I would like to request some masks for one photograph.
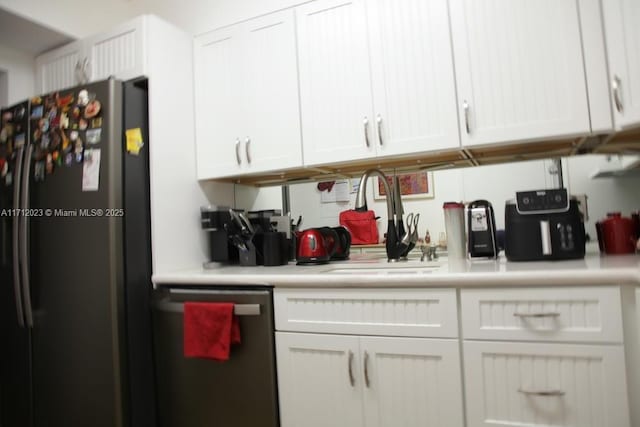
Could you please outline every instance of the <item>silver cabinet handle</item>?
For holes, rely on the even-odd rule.
[[[251,163],[250,147],[251,139],[248,137],[246,137],[245,142],[245,152],[247,160],[247,163]]]
[[[470,134],[470,130],[469,113],[469,105],[467,101],[465,99],[463,102],[464,117],[465,119],[465,125],[466,133],[469,134]]]
[[[21,291],[20,258],[20,237],[19,233],[21,220],[22,221],[24,216],[20,215],[13,218],[13,228],[12,232],[13,244],[13,264],[14,286],[14,292],[16,303],[17,319],[20,327],[25,327],[24,315]],[[20,183],[22,172],[22,167],[25,147],[22,147],[17,150],[16,169],[13,177],[14,193],[14,208],[16,212],[20,212]]]
[[[349,381],[351,386],[354,387],[355,385],[355,379],[353,371],[353,363],[354,355],[352,351],[349,351],[348,360],[348,367]]]
[[[365,116],[363,122],[364,128],[364,132],[366,147],[370,147],[370,143],[368,133],[368,129],[369,121],[367,116]]]
[[[512,316],[524,318],[529,317],[539,318],[552,317],[559,317],[561,313],[555,312],[532,312],[528,313],[516,312]]]
[[[623,106],[620,93],[621,91],[621,85],[622,83],[620,78],[616,75],[615,74],[612,83],[613,95],[616,108],[619,113],[622,113],[623,109]]]
[[[29,216],[25,215],[21,217],[20,232],[21,247],[20,248],[20,262],[22,278],[22,286],[25,317],[26,323],[28,327],[33,327],[33,313],[31,301],[31,296],[29,268],[30,263],[29,256]],[[20,204],[23,212],[29,208],[29,203],[31,159],[33,154],[34,144],[28,144],[25,156],[21,183],[22,189],[20,200]]]
[[[235,148],[236,160],[238,165],[241,165],[241,161],[239,149],[240,149],[240,140],[241,139],[237,138],[235,144]]]
[[[378,114],[376,119],[377,125],[378,134],[379,144],[381,146],[383,146],[382,129],[382,117]]]
[[[369,369],[368,371],[369,354],[365,350],[364,355],[364,364],[363,362],[364,368],[364,374],[365,384],[368,389],[370,386]]]
[[[526,395],[543,396],[552,396],[559,397],[565,395],[565,392],[560,390],[532,390],[518,389],[518,392]]]

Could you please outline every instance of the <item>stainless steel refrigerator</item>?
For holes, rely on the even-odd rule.
[[[79,427],[92,426],[155,426],[153,363],[150,325],[151,259],[149,198],[149,146],[146,78],[125,83],[111,79],[32,98],[27,102],[2,111],[2,130],[0,134],[0,235],[2,247],[0,254],[0,427],[51,426]]]

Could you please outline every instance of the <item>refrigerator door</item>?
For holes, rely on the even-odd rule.
[[[26,114],[29,104],[25,102],[1,111],[2,125],[0,132],[0,164],[0,224],[0,340],[2,347],[0,354],[0,426],[31,426],[31,374],[30,351],[30,331],[25,326],[19,272],[18,217],[20,181],[14,177],[21,175],[21,167],[24,154],[24,146],[20,147],[20,141],[16,147],[16,140],[25,141],[28,133]],[[8,119],[5,113],[9,113],[12,119]],[[20,119],[19,111],[25,116]]]
[[[122,358],[124,336],[122,242],[122,175],[121,84],[111,79],[42,97],[44,106],[70,99],[79,100],[81,88],[101,103],[99,113],[88,118],[88,129],[79,133],[87,148],[100,150],[98,191],[83,191],[83,171],[89,158],[85,149],[85,163],[59,164],[40,181],[34,181],[34,175],[43,171],[35,163],[30,181],[30,210],[36,214],[30,218],[30,291],[33,313],[32,345],[35,426],[62,425],[69,427],[110,427],[123,425],[123,399]],[[88,130],[100,128],[99,142],[89,144]],[[36,148],[36,162],[40,156]],[[94,162],[98,158],[94,150]]]

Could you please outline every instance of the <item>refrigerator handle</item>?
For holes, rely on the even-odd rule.
[[[20,249],[19,228],[23,217],[20,213],[20,197],[22,166],[24,155],[24,147],[17,149],[16,166],[16,170],[14,171],[13,182],[14,187],[13,204],[14,213],[12,227],[12,244],[13,248],[12,252],[13,260],[13,278],[14,292],[16,303],[17,320],[20,327],[25,328],[24,314],[21,291],[20,258]]]
[[[20,248],[20,262],[22,277],[22,287],[24,304],[24,308],[26,323],[29,328],[33,327],[33,313],[31,301],[30,281],[29,270],[29,215],[22,215],[20,223],[20,234],[19,239],[21,243]],[[23,167],[21,185],[21,195],[20,206],[24,213],[29,207],[29,200],[31,160],[33,152],[33,145],[28,143],[26,154],[23,163]]]

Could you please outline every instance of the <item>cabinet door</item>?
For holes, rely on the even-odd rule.
[[[363,426],[362,407],[362,377],[359,373],[361,364],[358,353],[358,338],[350,336],[288,333],[276,332],[276,350],[281,421],[282,427],[354,427]]]
[[[74,42],[36,57],[36,89],[37,93],[41,94],[74,86],[78,83],[78,74],[82,65],[83,46],[81,42]]]
[[[577,4],[576,0],[451,0],[450,4],[462,145],[472,145],[567,136],[589,132],[590,128]]]
[[[378,136],[378,155],[392,155],[459,147],[459,142],[453,65],[447,0],[374,0],[366,3],[369,30],[371,67],[374,106]]]
[[[302,153],[300,129],[300,115],[294,18],[293,9],[249,21],[244,27],[243,42],[241,50],[246,57],[246,72],[244,98],[245,115],[241,119],[243,147],[242,153],[245,158],[248,172],[260,172],[270,170],[280,170],[302,165]]]
[[[311,165],[348,161],[376,156],[374,124],[372,106],[364,0],[318,0],[296,8],[303,144],[304,164]]]
[[[458,340],[417,339],[384,337],[362,337],[360,343],[363,360],[365,408],[365,426],[370,427],[391,427],[401,425],[405,427],[448,427],[463,426],[463,416],[461,371]]]
[[[243,69],[240,48],[240,30],[237,26],[195,38],[194,53],[196,146],[197,150],[197,174],[199,179],[215,178],[240,173],[242,162],[240,133],[238,119],[241,115],[241,74]]]
[[[623,346],[597,346],[529,343],[504,343],[464,341],[464,353],[467,421],[468,427],[515,425],[544,426],[598,427],[607,426],[626,427],[630,426]]]
[[[609,0],[602,3],[604,17],[608,57],[612,91],[612,99],[615,124],[618,129],[640,124],[640,28],[638,24],[640,20],[640,3],[636,0]]]
[[[104,33],[85,39],[85,55],[88,60],[87,67],[88,77],[90,81],[102,80],[112,76],[122,80],[128,80],[145,74],[144,29],[144,17],[140,17]]]

